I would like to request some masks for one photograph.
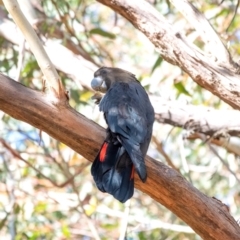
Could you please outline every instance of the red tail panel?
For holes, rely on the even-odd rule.
[[[103,192],[107,192],[112,195],[121,202],[125,202],[132,197],[134,190],[134,169],[133,165],[129,156],[123,147],[119,144],[114,144],[111,142],[104,142],[91,168],[91,172],[98,188],[100,190]]]
[[[101,149],[99,158],[101,162],[104,162],[107,150],[108,144],[109,143],[105,142],[102,147],[102,149]]]

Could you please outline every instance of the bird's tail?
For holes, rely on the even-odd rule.
[[[121,144],[115,144],[111,142],[107,142],[105,141],[102,146],[97,156],[92,165],[91,172],[95,182],[99,190],[106,192],[112,195],[121,202],[124,202],[131,198],[134,192],[134,169],[133,164],[129,156]]]
[[[143,183],[144,182],[145,182],[147,178],[147,172],[145,163],[144,158],[145,156],[142,152],[139,144],[129,139],[122,137],[121,140],[122,145],[130,157],[135,169],[139,176]]]

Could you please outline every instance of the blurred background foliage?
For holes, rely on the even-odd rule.
[[[16,120],[0,111],[0,239],[32,239],[122,239],[126,230],[126,239],[132,240],[159,239],[174,240],[201,239],[188,226],[172,213],[143,193],[136,190],[133,198],[125,204],[121,204],[112,197],[97,190],[90,173],[90,163],[63,144],[53,139],[43,132],[25,123]],[[108,8],[93,0],[31,0],[32,12],[38,17],[32,23],[43,43],[48,39],[64,46],[74,54],[83,58],[91,63],[91,74],[100,66],[113,66],[123,68],[134,73],[151,96],[159,96],[198,105],[208,106],[220,109],[230,108],[218,98],[197,85],[180,69],[162,60],[148,39],[126,20]],[[206,194],[217,198],[229,206],[229,210],[236,220],[240,217],[239,172],[240,168],[239,155],[229,152],[222,146],[209,145],[200,139],[183,140],[184,130],[156,122],[154,126],[153,139],[148,154],[154,158],[167,164],[171,162],[193,185]],[[24,85],[42,91],[43,87],[42,74],[34,58],[27,48],[25,50],[6,38],[4,34],[0,34],[0,72],[17,79]],[[203,12],[219,34],[236,61],[240,53],[239,34],[239,10],[236,1],[206,0],[193,1],[196,7]],[[71,106],[89,118],[105,126],[104,120],[91,98],[93,93],[89,87],[91,78],[79,70],[79,79],[74,78],[66,71],[58,69],[65,87],[69,92]],[[174,7],[166,0],[148,1],[192,42],[206,52],[210,52],[192,27]],[[1,2],[0,9],[0,30],[3,19],[11,20]],[[61,53],[56,51],[55,54],[58,59],[67,65],[67,61]],[[239,139],[235,138],[236,144],[240,145]],[[73,65],[76,70],[81,66]],[[23,7],[25,1],[20,1]],[[18,61],[22,55],[22,61]]]

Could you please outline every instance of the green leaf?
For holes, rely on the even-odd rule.
[[[63,225],[62,227],[62,231],[63,235],[67,238],[70,238],[71,234],[70,235],[70,231],[68,227],[69,226]]]
[[[95,34],[100,35],[104,37],[110,38],[111,39],[115,39],[116,37],[116,35],[112,33],[108,32],[105,31],[99,28],[95,28],[89,31],[91,32],[88,33],[92,34]]]
[[[45,202],[39,202],[35,205],[34,210],[34,212],[39,213],[44,213],[47,209],[47,203]]]
[[[101,224],[101,227],[105,229],[112,230],[117,228],[118,227],[118,223],[114,224],[107,223],[105,224]]]
[[[0,222],[0,230],[4,227],[9,215],[10,214],[6,214],[6,217],[5,215],[4,220],[3,218]]]
[[[14,205],[14,214],[17,214],[15,215],[19,214],[20,210],[21,210],[20,206],[16,203]]]
[[[175,88],[178,90],[179,94],[184,94],[191,97],[191,94],[187,91],[182,83],[183,82],[178,82],[174,84]]]
[[[66,215],[63,214],[62,211],[55,211],[51,213],[53,214],[52,215],[58,219],[58,220],[66,218]]]
[[[161,56],[160,54],[156,61],[153,67],[152,68],[151,75],[157,67],[160,66],[163,60],[163,58]]]

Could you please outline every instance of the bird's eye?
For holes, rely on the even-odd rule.
[[[104,69],[101,70],[101,75],[104,75],[108,72]]]

